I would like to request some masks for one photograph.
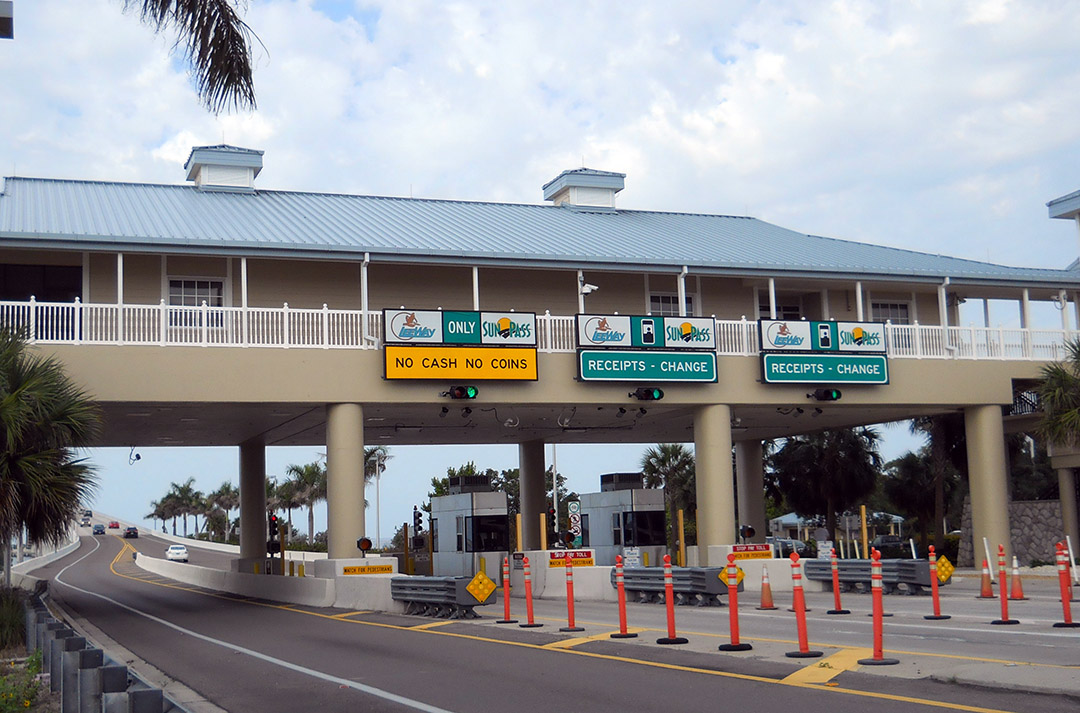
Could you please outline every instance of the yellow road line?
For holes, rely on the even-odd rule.
[[[371,613],[371,610],[360,610],[358,611],[353,611],[334,615],[330,618],[341,620],[345,620],[353,616]]]
[[[845,671],[856,669],[860,665],[856,662],[862,658],[869,658],[872,654],[872,650],[854,648],[842,650],[826,658],[799,670],[783,679],[782,683],[822,684],[828,681]]]
[[[540,648],[549,649],[568,649],[592,641],[610,640],[610,634],[619,632],[615,631],[610,631],[590,636],[568,638],[544,645]],[[641,633],[646,629],[634,628],[628,628],[627,633]]]
[[[424,630],[431,629],[447,625],[448,624],[455,623],[451,620],[443,620],[441,621],[436,621],[414,626],[408,627],[411,630]]]
[[[574,648],[547,648],[548,651],[661,669],[763,683],[774,684],[874,699],[889,700],[969,713],[1013,713],[1008,711],[898,695],[833,687],[822,687],[818,685],[732,672],[700,668],[578,650]],[[407,631],[413,630],[423,634],[454,637],[469,640],[545,651],[544,645],[496,639],[461,633],[353,619],[342,619],[335,615],[322,614],[286,606],[226,596],[210,591],[191,589],[175,585],[152,582],[117,572],[115,566],[125,552],[131,548],[127,542],[110,566],[110,570],[117,576],[143,583],[186,591],[207,596],[251,605],[277,609],[351,624]]]

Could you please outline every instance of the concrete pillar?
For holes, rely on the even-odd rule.
[[[1075,471],[1071,468],[1058,468],[1059,492],[1064,534],[1071,537],[1074,550],[1080,547],[1080,523],[1078,523],[1078,513],[1076,491]]]
[[[987,538],[992,557],[996,557],[998,544],[1004,545],[1007,558],[1012,556],[1008,507],[1007,462],[1005,456],[1002,411],[1000,405],[982,405],[969,407],[964,409],[973,528],[973,543],[977,562],[982,560],[983,545],[982,538]]]
[[[522,519],[522,543],[519,543],[519,550],[534,550],[539,548],[541,538],[539,524],[539,514],[547,510],[545,476],[545,443],[541,441],[531,441],[519,444],[519,488]]]
[[[260,561],[266,559],[267,521],[265,480],[266,476],[265,457],[265,446],[261,441],[251,440],[240,444],[240,562],[255,560]]]
[[[755,529],[755,534],[749,541],[764,543],[767,532],[764,497],[763,456],[763,448],[760,440],[735,442],[735,449],[739,520],[741,524],[750,525]]]
[[[719,563],[708,561],[708,546],[736,543],[734,484],[731,450],[732,446],[730,421],[731,409],[728,405],[717,404],[698,408],[695,414],[694,431],[696,464],[697,524],[699,554],[702,558],[702,564],[714,565]]]
[[[328,559],[344,559],[360,556],[355,541],[365,535],[363,410],[359,404],[348,403],[327,405],[327,465]]]

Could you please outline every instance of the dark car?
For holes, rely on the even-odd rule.
[[[105,525],[98,523],[93,526],[92,533],[94,535],[104,535],[106,531]]]
[[[133,526],[125,529],[123,536],[125,538],[138,538],[138,529]]]

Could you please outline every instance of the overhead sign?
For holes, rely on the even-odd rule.
[[[797,320],[759,320],[759,331],[762,351],[864,352],[884,354],[886,350],[885,327],[884,323],[866,322],[814,322]]]
[[[516,380],[537,380],[537,350],[533,348],[514,348],[498,349],[482,347],[422,346],[397,346],[387,345],[384,349],[385,379]]]
[[[576,319],[578,347],[612,348],[716,350],[716,337],[715,322],[714,318],[605,315],[578,315]]]
[[[534,313],[500,312],[398,310],[383,310],[384,342],[399,344],[441,344],[537,346],[536,319]]]
[[[855,384],[889,384],[888,361],[884,355],[799,353],[762,353],[762,375],[765,383],[793,383],[816,384],[850,383]]]
[[[674,382],[717,382],[716,352],[631,351],[610,351],[578,350],[579,378],[583,381],[651,381]]]

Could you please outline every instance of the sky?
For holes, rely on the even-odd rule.
[[[578,2],[569,11],[525,2],[353,2],[346,0],[249,0],[243,17],[255,33],[256,112],[214,116],[201,107],[173,35],[153,32],[117,0],[15,0],[15,41],[0,41],[0,174],[182,184],[190,147],[223,142],[266,151],[258,187],[344,193],[542,203],[541,186],[565,169],[585,166],[628,174],[618,205],[636,209],[750,215],[802,232],[1012,265],[1061,268],[1076,259],[1080,237],[1074,224],[1048,220],[1045,202],[1080,189],[1080,17],[1072,3],[1028,0],[772,2]],[[94,451],[103,482],[95,507],[137,523],[170,484],[191,477],[207,492],[237,475],[237,449],[145,449],[131,466],[126,449]],[[395,448],[380,490],[380,521],[385,535],[421,501],[431,477],[468,460],[497,469],[516,466],[515,448]],[[636,468],[642,448],[559,447],[558,464],[578,492],[594,491],[601,472]],[[316,459],[319,449],[269,449],[268,472]],[[991,324],[1017,325],[1016,304],[992,304]],[[885,430],[889,458],[911,446],[902,427]],[[981,305],[968,305],[961,321],[982,324]],[[1036,318],[1057,327],[1061,318],[1044,308]]]

